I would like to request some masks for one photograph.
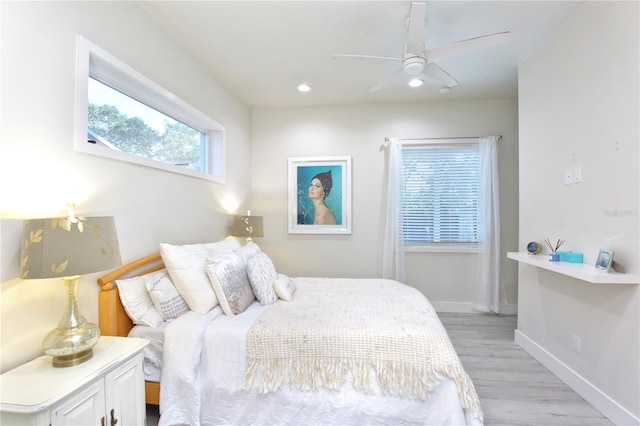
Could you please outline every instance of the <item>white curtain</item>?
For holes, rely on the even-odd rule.
[[[402,231],[402,215],[400,214],[401,192],[401,182],[402,148],[401,142],[396,139],[390,139],[388,147],[388,178],[387,180],[388,190],[386,220],[383,249],[383,255],[382,272],[383,278],[394,279],[404,283],[406,280],[404,254],[404,241]]]
[[[481,312],[500,313],[501,296],[504,292],[506,301],[506,294],[502,282],[500,270],[500,224],[498,170],[497,155],[497,136],[489,136],[480,138],[479,143],[480,157],[479,205],[478,220],[479,228],[478,263],[476,287],[473,308]]]

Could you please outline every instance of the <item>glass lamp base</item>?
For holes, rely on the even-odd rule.
[[[93,353],[92,347],[96,345],[100,337],[100,329],[94,324],[86,321],[80,312],[77,304],[76,293],[79,277],[75,276],[62,278],[67,294],[67,303],[64,314],[57,327],[46,335],[43,341],[44,353],[53,357],[52,363],[54,367],[67,367],[79,364],[86,361],[91,358]]]
[[[81,326],[70,329],[63,329],[57,328],[48,333],[43,341],[44,353],[53,357],[52,363],[54,367],[66,367],[76,365],[88,360],[92,357],[92,348],[98,342],[100,335],[99,330],[96,325],[85,321]]]

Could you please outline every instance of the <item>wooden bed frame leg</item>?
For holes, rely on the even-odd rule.
[[[153,382],[145,381],[145,394],[146,404],[159,405],[159,400],[160,386],[158,382]]]

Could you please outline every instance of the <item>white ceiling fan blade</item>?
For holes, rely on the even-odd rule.
[[[459,83],[445,71],[436,64],[434,63],[427,63],[423,71],[423,74],[428,77],[435,79],[439,81],[444,85],[450,88],[455,86]]]
[[[375,92],[379,90],[391,81],[404,73],[402,69],[399,69],[399,70],[395,72],[388,76],[373,87],[369,92],[371,93]]]
[[[387,57],[379,56],[362,55],[348,54],[333,54],[332,59],[348,58],[353,59],[378,59],[383,60],[402,61],[402,58]]]
[[[424,36],[425,14],[426,8],[425,3],[413,2],[411,5],[408,27],[408,31],[406,53],[416,56],[421,56],[424,48]]]
[[[431,48],[424,50],[424,54],[427,62],[437,62],[444,59],[487,47],[507,42],[509,41],[511,36],[510,32],[503,32],[464,40],[444,45]]]

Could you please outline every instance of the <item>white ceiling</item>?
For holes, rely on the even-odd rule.
[[[411,1],[301,1],[142,1],[143,6],[178,40],[208,68],[212,74],[251,108],[312,106],[321,105],[517,97],[517,67],[561,25],[581,2],[574,1],[426,1],[425,43],[427,48],[496,32],[511,31],[512,37],[508,44],[494,46],[439,62],[440,66],[460,82],[447,94],[439,93],[440,83],[428,79],[422,87],[415,89],[407,87],[408,75],[395,80],[375,93],[368,92],[378,82],[399,68],[400,63],[362,59],[333,59],[331,54],[340,53],[401,57],[406,39],[406,21]],[[301,82],[308,82],[314,89],[306,94],[298,93],[295,87]]]

